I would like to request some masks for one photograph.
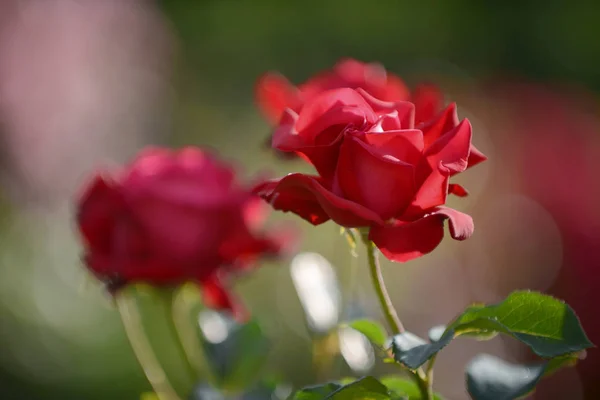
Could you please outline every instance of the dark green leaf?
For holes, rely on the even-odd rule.
[[[534,365],[521,365],[511,364],[490,355],[483,354],[478,356],[469,363],[466,373],[467,387],[469,393],[474,400],[510,400],[519,398],[526,395],[531,392],[539,381],[545,374],[547,363],[543,363]]]
[[[394,336],[392,344],[392,350],[396,361],[404,365],[410,369],[417,369],[449,343],[453,338],[452,332],[447,332],[435,342],[429,343],[417,336],[409,332],[404,333]]]
[[[392,399],[395,400],[405,399],[410,400],[420,400],[422,399],[420,391],[418,387],[414,381],[406,378],[393,376],[388,376],[380,379],[381,383],[387,387],[391,394]],[[439,394],[434,394],[434,400],[442,400]]]
[[[531,392],[542,378],[556,372],[559,368],[575,365],[578,360],[577,354],[570,354],[554,358],[541,363],[529,365],[521,365],[511,364],[490,355],[482,354],[473,359],[467,367],[467,388],[473,399],[478,400],[507,400],[516,399],[526,395]]]
[[[292,399],[297,400],[320,400],[324,399],[329,395],[344,386],[336,382],[330,382],[325,384],[306,387],[298,391],[293,395]]]
[[[383,348],[387,339],[387,333],[383,327],[378,323],[374,321],[366,319],[362,319],[360,320],[356,320],[349,323],[348,326],[356,330],[364,335],[370,342],[379,347]]]
[[[488,336],[498,332],[510,335],[529,346],[535,353],[543,357],[550,358],[565,354],[577,352],[592,346],[585,334],[573,310],[565,303],[553,297],[530,291],[519,291],[511,294],[502,302],[496,305],[471,307],[451,324],[446,333],[454,332],[455,336],[470,334]]]
[[[385,386],[375,378],[370,376],[367,376],[342,387],[328,395],[325,399],[332,400],[387,400],[391,399],[389,392],[386,386]]]

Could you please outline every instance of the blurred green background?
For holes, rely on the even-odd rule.
[[[394,295],[406,317],[422,333],[431,325],[445,322],[471,301],[489,301],[516,287],[551,289],[562,261],[560,230],[538,203],[516,195],[499,204],[499,194],[519,193],[519,165],[504,157],[511,154],[510,132],[494,129],[495,104],[481,101],[487,82],[517,81],[579,88],[588,100],[600,87],[600,3],[535,2],[355,0],[289,1],[180,0],[120,2],[49,0],[45,2],[10,0],[0,7],[0,127],[2,135],[4,195],[0,223],[0,399],[136,399],[148,386],[125,338],[117,315],[101,288],[86,275],[79,261],[80,246],[72,224],[72,206],[78,188],[95,165],[113,165],[126,160],[145,144],[204,145],[217,149],[226,159],[236,160],[247,179],[262,171],[278,174],[309,168],[300,163],[280,161],[262,145],[270,129],[254,105],[253,92],[256,77],[269,70],[278,70],[296,84],[333,65],[341,56],[379,62],[412,85],[426,79],[446,88],[449,99],[465,99],[459,114],[473,118],[476,144],[491,160],[465,175],[472,197],[452,204],[474,216],[479,238],[465,243],[444,243],[439,251],[406,267],[385,263]],[[271,367],[295,385],[312,383],[310,344],[286,261],[267,265],[235,288],[275,341],[269,360]],[[346,303],[358,303],[365,313],[377,316],[362,259],[353,257],[333,224],[312,228],[289,215],[275,215],[272,220],[294,222],[304,231],[301,249],[319,252],[335,265]],[[453,372],[450,361],[439,360],[449,375],[438,382],[452,400],[464,398],[460,372]],[[524,230],[530,241],[538,233],[540,239],[529,246],[510,233]],[[496,351],[518,357],[518,351],[502,341]],[[351,372],[340,360],[332,373],[331,379]],[[511,221],[493,218],[507,204]],[[497,231],[513,223],[499,243]],[[467,350],[459,348],[447,357],[459,357]],[[485,273],[474,272],[486,261]],[[522,245],[515,256],[509,247]],[[596,99],[589,106],[597,113]]]

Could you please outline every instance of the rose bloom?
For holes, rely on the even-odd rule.
[[[78,225],[86,245],[85,260],[88,268],[112,290],[131,282],[147,282],[154,285],[175,285],[189,280],[201,283],[208,303],[212,306],[231,309],[235,306],[224,287],[228,273],[247,269],[258,256],[279,254],[282,243],[255,232],[263,217],[260,200],[238,183],[232,168],[202,150],[190,147],[177,151],[162,149],[147,149],[120,173],[113,177],[98,173],[91,182],[78,202]]]
[[[412,93],[400,78],[387,72],[383,66],[377,63],[365,63],[348,58],[340,60],[331,70],[321,72],[301,85],[295,86],[279,73],[269,72],[260,77],[256,86],[255,95],[258,106],[267,119],[273,124],[278,124],[286,108],[290,108],[298,114],[306,103],[325,91],[340,88],[362,89],[367,93],[381,100],[388,101],[411,101],[415,106],[415,124],[419,124],[432,118],[439,112],[442,106],[443,95],[435,86],[427,84],[418,85]],[[279,155],[296,156],[293,152],[286,152]]]
[[[469,216],[444,206],[448,192],[463,196],[468,194],[463,187],[448,184],[451,177],[486,158],[471,145],[472,130],[468,120],[459,121],[454,104],[449,105],[443,112],[415,129],[415,104],[408,102],[385,102],[375,98],[362,89],[343,88],[325,91],[305,103],[299,113],[287,108],[273,136],[273,146],[282,151],[294,151],[312,163],[319,175],[314,176],[294,173],[277,180],[264,182],[254,190],[276,209],[295,213],[316,226],[330,219],[344,227],[369,228],[369,237],[390,260],[402,262],[418,257],[433,250],[443,238],[443,221],[449,219],[451,236],[459,241],[467,238],[473,233],[473,222]]]

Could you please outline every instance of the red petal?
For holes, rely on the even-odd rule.
[[[364,89],[360,88],[356,90],[368,103],[372,109],[380,115],[394,112],[398,112],[398,117],[401,122],[401,127],[404,129],[414,128],[415,108],[413,103],[406,101],[394,101],[396,102],[382,100],[375,97]]]
[[[295,128],[298,118],[298,114],[290,109],[288,108],[283,111],[278,125],[274,131],[272,138],[272,147],[285,152],[293,151],[297,148],[306,145],[305,139],[298,134]]]
[[[466,169],[471,144],[472,128],[469,121],[465,119],[454,129],[446,133],[438,139],[426,150],[424,155],[429,165],[432,169],[441,167],[447,169],[451,174],[461,172]]]
[[[372,146],[375,151],[382,156],[388,154],[400,160],[408,163],[414,165],[421,159],[422,153],[424,146],[423,135],[420,130],[408,129],[406,130],[399,130],[387,131],[379,133],[374,133],[365,135],[366,142]]]
[[[293,212],[314,225],[318,225],[332,219],[341,226],[350,227],[359,227],[383,223],[382,219],[374,212],[354,202],[339,197],[323,186],[324,181],[320,178],[297,173],[288,175],[277,181],[268,181],[256,187],[254,192],[270,203],[275,209],[287,212]]]
[[[410,97],[410,92],[406,85],[401,79],[394,75],[388,74],[387,83],[385,89],[385,94],[380,95],[378,96],[384,100],[393,101],[409,101]]]
[[[226,264],[236,265],[243,268],[252,263],[258,258],[262,256],[273,256],[278,254],[280,250],[279,243],[272,240],[264,236],[255,235],[243,226],[239,226],[234,233],[218,244],[218,250],[220,257],[224,260]]]
[[[116,220],[124,206],[123,200],[114,183],[106,180],[98,174],[89,185],[79,201],[77,218],[80,231],[90,247],[94,251],[105,253],[110,251],[112,240],[112,234],[115,228]]]
[[[471,216],[447,207],[440,207],[433,213],[436,215],[442,215],[449,220],[449,230],[452,238],[460,241],[468,239],[474,233],[474,224]]]
[[[284,77],[276,73],[268,73],[259,78],[255,90],[255,96],[259,107],[265,116],[273,123],[277,123],[280,119],[281,115],[286,108],[297,108],[300,104],[299,91]]]
[[[346,198],[356,202],[375,212],[384,220],[402,214],[415,192],[414,173],[414,167],[410,164],[396,158],[390,153],[380,154],[385,152],[384,148],[374,148],[354,137],[347,137],[341,147],[337,171],[337,181]],[[397,142],[405,146],[409,145],[402,136],[396,136]]]
[[[307,143],[312,143],[312,140],[324,129],[333,125],[341,124],[346,125],[351,123],[357,126],[361,126],[366,122],[374,123],[377,117],[368,104],[361,95],[354,90],[349,88],[342,88],[323,92],[305,104],[300,113],[296,126],[297,131],[302,135]]]
[[[223,285],[216,276],[201,281],[202,291],[204,301],[209,307],[221,310],[228,310],[232,312],[236,320],[241,322],[247,320],[249,316],[249,312],[245,308],[237,299],[225,289]]]
[[[369,237],[390,261],[405,262],[424,255],[434,250],[439,244],[443,237],[443,221],[448,218],[451,236],[457,240],[463,240],[469,237],[473,231],[473,222],[470,216],[449,208],[441,207],[432,213],[412,222],[396,221],[392,224],[371,227]]]
[[[471,144],[469,157],[468,158],[468,168],[470,168],[482,162],[487,160],[487,157],[482,153],[472,144]]]
[[[462,186],[459,184],[450,184],[448,188],[448,192],[455,195],[459,197],[464,197],[468,196],[469,192]]]
[[[439,114],[436,118],[424,123],[417,128],[422,129],[425,142],[425,146],[427,149],[431,145],[444,134],[455,128],[459,123],[457,111],[455,103],[451,103],[448,107]]]
[[[433,118],[441,107],[443,102],[443,96],[440,90],[436,86],[428,84],[421,84],[415,88],[413,95],[413,102],[415,105],[416,112],[415,119],[415,123],[418,124]]]
[[[438,169],[434,169],[425,179],[417,191],[406,213],[407,216],[422,215],[427,210],[445,204],[448,191],[448,184],[449,178],[448,174],[443,172]]]

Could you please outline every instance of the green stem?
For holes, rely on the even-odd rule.
[[[202,345],[203,338],[200,332],[197,319],[204,306],[201,301],[201,289],[194,283],[188,282],[180,287],[173,293],[172,300],[172,318],[181,346],[190,366],[194,373],[196,378],[204,377],[212,386],[217,386],[217,381],[209,366],[208,360]]]
[[[367,248],[367,253],[369,261],[371,278],[383,312],[394,335],[396,335],[404,332],[405,330],[403,325],[397,314],[385,285],[378,257],[377,249],[373,242],[363,239]]]
[[[369,262],[371,278],[380,303],[381,308],[394,335],[398,335],[406,331],[394,307],[386,288],[381,268],[378,257],[378,250],[374,243],[368,239],[368,235],[363,231],[362,238],[366,247]],[[432,371],[424,372],[421,367],[415,371],[408,371],[420,390],[423,400],[433,400],[432,379]]]
[[[126,333],[135,355],[156,395],[161,400],[181,400],[177,393],[170,383],[165,372],[153,351],[151,345],[142,328],[141,317],[135,299],[129,296],[122,294],[117,294],[114,298],[124,326]]]

